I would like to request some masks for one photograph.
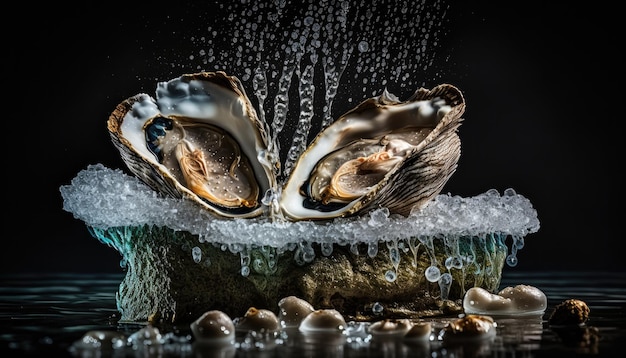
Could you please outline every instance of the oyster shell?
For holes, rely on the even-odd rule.
[[[158,84],[155,99],[146,94],[139,94],[121,102],[109,117],[108,127],[111,138],[131,172],[159,192],[177,198],[185,197],[193,200],[219,216],[228,217],[253,217],[262,214],[265,208],[260,201],[266,191],[275,185],[275,169],[258,154],[266,152],[269,143],[265,126],[258,118],[239,80],[222,72],[204,72],[195,74],[188,74],[172,80]]]
[[[407,216],[413,208],[422,207],[438,194],[455,170],[460,156],[460,140],[456,131],[461,122],[465,106],[463,96],[455,86],[444,84],[430,90],[420,89],[406,101],[402,102],[386,91],[380,96],[366,100],[319,133],[307,149],[299,158],[282,192],[280,208],[287,217],[298,220],[305,218],[326,219],[343,216],[347,216],[385,206],[390,212]]]
[[[284,185],[276,183],[280,164],[271,159],[267,124],[260,121],[239,80],[220,71],[189,74],[158,84],[155,99],[146,94],[139,94],[121,102],[109,117],[108,127],[112,140],[130,171],[160,193],[178,198],[189,198],[221,217],[253,217],[268,213],[273,219],[296,220],[321,220],[360,214],[379,207],[387,207],[392,214],[408,215],[412,209],[422,207],[439,193],[456,168],[460,153],[460,141],[456,133],[465,107],[463,96],[455,86],[444,84],[429,90],[421,88],[408,100],[402,101],[386,91],[378,97],[367,99],[322,130],[298,159]],[[269,191],[275,199],[266,206],[261,200]]]

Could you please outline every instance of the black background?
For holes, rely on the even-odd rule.
[[[613,11],[598,4],[559,5],[548,2],[503,2],[499,5],[472,1],[452,3],[448,16],[448,33],[441,38],[445,60],[435,66],[439,72],[436,82],[456,84],[463,92],[468,106],[459,132],[463,150],[458,169],[442,192],[471,197],[494,187],[501,192],[510,187],[529,199],[538,212],[541,230],[526,237],[526,246],[518,253],[519,263],[515,270],[620,270],[622,254],[618,247],[623,235],[618,229],[621,185],[616,176],[623,162],[618,147],[619,123],[623,116],[622,103],[616,99],[621,84],[617,50],[622,41],[604,17]],[[31,5],[24,3],[22,11],[6,14],[16,25],[3,24],[4,49],[3,82],[4,143],[3,186],[4,191],[2,272],[119,272],[120,254],[91,237],[83,223],[64,210],[59,189],[90,164],[101,163],[110,168],[126,169],[108,135],[105,121],[118,102],[139,92],[153,93],[157,82],[198,70],[195,64],[187,67],[187,55],[195,51],[188,38],[200,32],[216,13],[207,4],[161,6],[129,4]]]

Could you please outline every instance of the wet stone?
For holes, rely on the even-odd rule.
[[[99,230],[101,239],[117,240],[115,247],[128,248],[121,251],[127,266],[126,276],[120,285],[117,301],[123,321],[144,321],[149,317],[159,316],[162,322],[191,322],[204,313],[207,307],[220,310],[232,317],[240,315],[242,307],[256,307],[276,310],[281,299],[288,296],[298,296],[317,308],[336,309],[349,320],[360,321],[387,318],[413,318],[462,312],[460,301],[467,289],[476,285],[494,291],[500,283],[500,275],[507,252],[506,246],[491,245],[492,252],[476,252],[476,262],[490,262],[491,274],[485,275],[486,269],[451,270],[451,280],[446,299],[441,296],[439,283],[427,280],[423,272],[432,264],[431,255],[442,263],[445,259],[446,251],[442,240],[433,240],[434,252],[427,252],[423,246],[416,253],[401,251],[396,280],[390,283],[385,276],[385,269],[390,263],[386,245],[379,245],[380,253],[373,257],[365,254],[355,255],[350,246],[334,245],[332,253],[325,257],[319,245],[310,245],[313,257],[310,262],[298,263],[292,250],[284,250],[270,255],[275,262],[272,269],[258,272],[252,267],[247,275],[241,275],[241,259],[238,253],[222,249],[221,245],[207,242],[199,243],[197,237],[188,233],[162,228],[132,227],[132,235],[122,236]],[[211,262],[210,267],[197,263],[185,248],[197,246]],[[268,248],[248,248],[245,254],[255,258],[268,256]],[[360,247],[359,252],[366,253],[366,247]],[[384,310],[373,310],[373,307],[384,307]]]

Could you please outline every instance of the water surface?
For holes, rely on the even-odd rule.
[[[542,317],[518,318],[497,318],[497,334],[494,339],[465,344],[444,345],[440,342],[411,344],[399,339],[372,339],[366,342],[340,340],[336,342],[309,340],[297,335],[260,349],[238,341],[236,345],[218,348],[200,348],[196,346],[187,325],[161,327],[161,332],[167,340],[166,344],[143,351],[128,349],[114,352],[116,357],[207,357],[211,356],[232,357],[307,356],[344,357],[526,357],[583,356],[606,357],[621,356],[626,336],[626,274],[621,272],[519,272],[505,269],[501,284],[502,288],[519,284],[532,285],[542,290],[548,298],[548,308]],[[139,324],[121,324],[116,306],[115,294],[124,274],[77,274],[41,273],[37,274],[13,274],[0,276],[0,349],[3,357],[26,356],[59,356],[76,357],[109,356],[100,352],[77,352],[71,348],[87,331],[102,330],[119,332],[128,336],[146,326]],[[589,320],[585,326],[575,330],[563,331],[549,325],[547,321],[554,306],[569,298],[586,301],[591,311]],[[441,329],[447,318],[432,320],[435,331]]]

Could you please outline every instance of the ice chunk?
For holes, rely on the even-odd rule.
[[[500,236],[521,238],[540,229],[537,213],[528,199],[509,188],[503,196],[494,190],[469,198],[440,194],[430,204],[406,217],[391,216],[384,218],[384,209],[362,217],[337,219],[330,223],[322,224],[310,221],[273,223],[266,217],[254,219],[219,219],[187,200],[162,197],[138,179],[119,170],[110,169],[100,164],[94,164],[79,172],[69,185],[60,186],[60,191],[63,198],[63,209],[73,214],[75,218],[84,221],[87,226],[102,229],[118,227],[151,225],[189,232],[199,236],[200,240],[226,244],[270,246],[280,248],[295,242],[349,244],[356,241],[376,246],[379,241],[407,240],[418,235],[422,237],[453,237],[468,236],[483,237],[497,232]],[[384,225],[378,226],[381,220],[385,221]]]

